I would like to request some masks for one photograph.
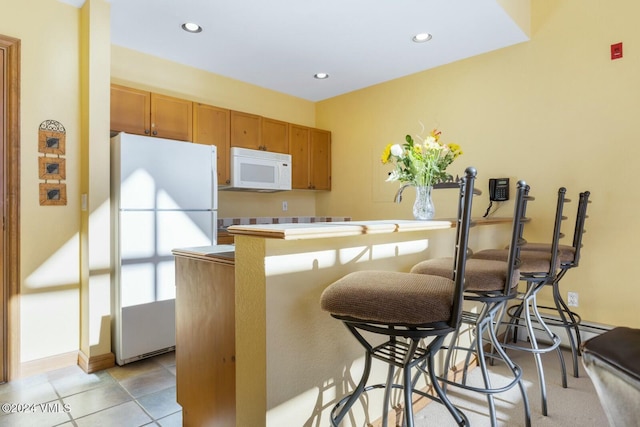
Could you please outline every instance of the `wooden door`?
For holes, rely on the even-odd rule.
[[[185,141],[192,141],[192,134],[193,118],[192,114],[193,108],[193,102],[160,94],[151,93],[151,134],[154,136],[169,139]]]
[[[272,119],[262,118],[262,132],[261,137],[262,143],[261,149],[272,152],[287,153],[289,152],[288,123]]]
[[[309,176],[309,168],[310,156],[309,149],[310,129],[306,127],[292,124],[289,124],[289,152],[292,157],[292,189],[308,189],[310,185]]]
[[[5,65],[5,57],[4,50],[0,48],[0,177],[3,177],[2,185],[0,185],[0,205],[2,212],[3,224],[5,216],[5,189],[4,180],[5,172],[4,168],[5,156],[5,140],[4,136],[5,132],[5,107],[4,103],[5,95],[5,75],[4,71]],[[6,305],[5,296],[6,283],[4,279],[5,275],[5,256],[4,252],[5,242],[5,227],[3,227],[0,237],[0,277],[2,277],[2,285],[0,297],[0,343],[2,347],[0,354],[0,383],[6,381],[5,369],[6,359],[6,326],[4,322]]]
[[[20,40],[0,35],[0,171],[2,178],[0,185],[0,208],[2,212],[3,226],[0,241],[0,275],[1,279],[0,304],[0,383],[11,380],[18,377],[20,356],[19,324],[20,320],[19,305],[20,275],[20,223],[19,219],[20,193],[20,52]]]
[[[194,103],[194,126],[193,142],[201,144],[214,145],[217,147],[217,165],[218,185],[230,184],[230,159],[229,155],[230,141],[230,112],[229,110],[198,103]]]
[[[330,132],[318,129],[311,129],[310,138],[310,158],[311,184],[313,189],[320,190],[331,190],[331,136]]]
[[[231,111],[231,146],[257,150],[261,149],[261,116],[235,111]]]
[[[117,85],[111,85],[110,105],[111,129],[112,132],[124,132],[132,134],[145,135],[150,135],[151,131],[150,96],[150,92],[139,90]]]

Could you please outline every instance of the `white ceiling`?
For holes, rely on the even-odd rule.
[[[495,0],[149,0],[111,0],[111,37],[114,44],[312,101],[318,101],[528,40],[523,32]],[[197,23],[205,29],[200,34],[191,34],[181,30],[181,24],[188,21]],[[430,42],[416,44],[410,40],[418,32],[429,32],[434,36]],[[325,81],[312,78],[316,72],[327,72],[331,77]],[[83,4],[85,0],[58,0],[76,6]]]

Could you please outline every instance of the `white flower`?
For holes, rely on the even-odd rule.
[[[402,157],[404,153],[404,151],[401,145],[399,144],[394,144],[393,146],[392,144],[390,151],[392,155],[398,157]]]
[[[439,150],[441,147],[440,145],[433,136],[428,136],[424,141],[424,147],[427,149],[435,149]]]

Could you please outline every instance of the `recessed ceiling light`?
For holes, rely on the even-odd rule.
[[[427,33],[420,33],[413,36],[412,41],[418,43],[422,43],[431,40],[432,36],[431,34]]]
[[[188,22],[181,25],[182,29],[188,32],[193,33],[198,33],[202,31],[202,27],[195,23]]]
[[[325,73],[316,73],[314,76],[314,78],[319,79],[325,79],[329,78],[329,74]]]

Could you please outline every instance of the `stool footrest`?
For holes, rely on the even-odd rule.
[[[560,319],[554,317],[550,317],[547,313],[541,316],[547,325],[560,326],[569,326],[573,327],[577,326],[581,324],[581,319],[580,315],[572,311],[565,311],[565,314],[577,320],[575,322],[571,321],[564,322]],[[557,308],[548,306],[538,306],[538,309],[552,310],[557,312]]]
[[[410,365],[425,358],[428,354],[423,348],[419,347],[416,350],[411,361],[407,363],[406,358],[410,348],[409,344],[403,341],[398,341],[390,340],[372,349],[372,356],[377,359],[390,363],[397,367],[402,368],[405,366]]]

